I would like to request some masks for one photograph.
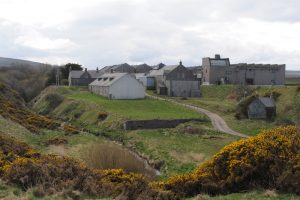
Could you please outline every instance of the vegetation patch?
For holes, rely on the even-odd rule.
[[[67,124],[66,123],[63,127],[64,130],[66,134],[79,134],[80,132],[80,130],[71,126]]]
[[[61,145],[68,144],[68,142],[65,138],[61,138],[57,137],[56,138],[50,139],[44,142],[44,143],[46,146],[53,145]]]
[[[191,173],[173,177],[166,181],[156,182],[154,187],[173,192],[182,196],[193,196],[200,193],[207,193],[211,195],[222,194],[236,192],[258,188],[271,189],[275,189],[283,192],[300,194],[300,128],[296,126],[287,126],[264,131],[256,136],[238,141],[226,146],[210,160],[199,166],[196,170]]]
[[[99,170],[95,169],[91,169],[79,162],[70,158],[53,155],[41,155],[26,144],[21,142],[17,142],[13,138],[0,134],[0,177],[9,183],[17,185],[25,191],[33,187],[37,188],[34,193],[38,196],[50,195],[54,193],[66,190],[73,191],[77,191],[88,194],[95,197],[109,197],[125,199],[152,199],[152,197],[158,197],[160,196],[159,192],[154,190],[149,187],[147,182],[143,176],[139,174],[127,173],[120,169]],[[173,196],[164,194],[165,199],[177,199]]]
[[[105,120],[108,116],[108,113],[106,112],[98,112],[97,118],[101,121]]]
[[[38,115],[28,109],[20,100],[16,100],[15,97],[18,99],[14,91],[5,86],[5,88],[0,94],[0,115],[1,115],[5,118],[7,118],[20,124],[29,130],[37,134],[40,128],[44,128],[53,130],[58,128],[61,125],[47,117]],[[20,96],[19,99],[21,99]]]

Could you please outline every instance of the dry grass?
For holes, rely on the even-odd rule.
[[[97,169],[117,169],[121,168],[127,172],[132,172],[139,173],[143,174],[149,178],[155,177],[155,173],[151,170],[146,170],[144,161],[139,158],[131,152],[121,146],[114,144],[107,144],[103,143],[101,144],[91,144],[84,146],[81,152],[81,159],[90,167]]]

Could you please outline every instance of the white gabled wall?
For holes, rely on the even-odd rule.
[[[141,83],[133,77],[130,75],[128,74],[124,76],[111,85],[109,89],[109,94],[111,94],[111,97],[113,99],[141,99],[145,98],[145,89],[142,83]],[[108,96],[109,98],[110,96],[110,95]]]

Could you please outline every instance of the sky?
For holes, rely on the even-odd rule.
[[[162,62],[166,64],[177,64],[181,59],[185,66],[202,65],[202,57],[212,57],[217,54],[230,59],[231,63],[245,63],[286,64],[286,68],[290,70],[300,70],[300,0],[294,0],[157,0],[0,0],[0,57],[6,57],[23,59],[54,64],[64,64],[68,62],[78,63],[90,69],[126,62],[132,64],[146,63],[152,65]]]

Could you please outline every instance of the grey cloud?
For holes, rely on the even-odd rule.
[[[273,49],[274,45],[265,45],[266,35],[258,37],[256,43],[251,40],[249,32],[259,30],[247,30],[246,26],[239,27],[241,19],[249,18],[255,20],[253,23],[266,22],[266,30],[270,24],[284,23],[286,28],[290,26],[296,27],[300,21],[300,2],[295,0],[267,0],[263,1],[253,0],[242,1],[234,0],[184,0],[151,0],[127,1],[115,0],[113,1],[101,1],[96,5],[86,10],[79,10],[76,19],[60,26],[43,28],[37,27],[24,27],[34,29],[47,37],[55,39],[60,38],[69,39],[75,46],[59,50],[48,50],[44,51],[18,46],[12,41],[22,33],[16,28],[2,26],[0,20],[0,53],[8,57],[66,57],[91,68],[125,62],[157,64],[158,62],[177,63],[181,58],[186,65],[200,65],[203,56],[212,56],[216,53],[220,53],[226,57],[230,57],[233,62],[257,62],[286,63],[291,68],[296,69],[300,64],[299,56],[300,50],[296,48],[294,53],[285,50],[279,51]],[[278,35],[278,39],[283,40],[286,38],[280,38],[279,30],[273,34]],[[21,27],[17,23],[13,27]]]

